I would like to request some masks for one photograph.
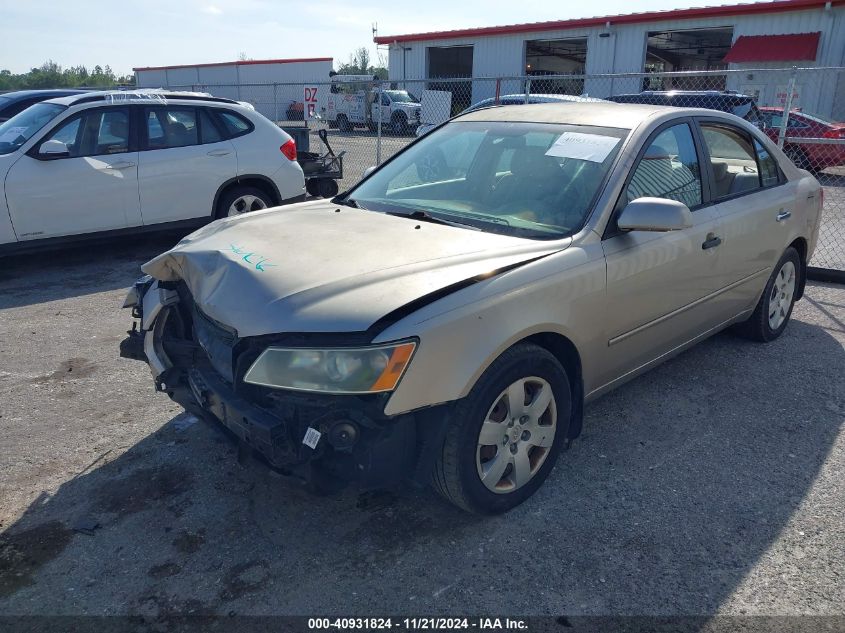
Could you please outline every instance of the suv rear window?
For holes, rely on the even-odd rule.
[[[228,138],[239,136],[249,133],[253,129],[253,125],[246,119],[240,115],[234,112],[226,110],[215,110],[223,124]]]

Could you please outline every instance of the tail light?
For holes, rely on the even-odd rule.
[[[841,139],[845,138],[845,129],[830,129],[825,131],[821,134],[822,138]]]
[[[297,151],[295,142],[292,138],[280,147],[280,151],[291,161],[296,161],[297,157]]]

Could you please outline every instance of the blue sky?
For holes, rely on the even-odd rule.
[[[332,57],[345,62],[354,48],[368,45],[374,58],[376,52],[370,25],[376,21],[381,35],[528,22],[734,3],[726,0],[651,0],[644,2],[617,0],[593,0],[585,2],[538,0],[433,0],[416,1],[336,0],[146,0],[137,3],[130,0],[0,0],[0,13],[3,24],[0,39],[0,67],[21,73],[50,59],[64,66],[109,64],[117,74],[129,73],[133,67],[237,60],[241,53],[252,59],[299,57]]]

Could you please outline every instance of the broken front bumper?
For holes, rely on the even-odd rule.
[[[121,356],[148,362],[157,388],[193,414],[215,420],[228,429],[240,445],[251,448],[273,467],[314,480],[355,481],[364,489],[391,486],[405,480],[427,483],[438,440],[442,441],[446,417],[441,406],[421,414],[390,417],[383,414],[385,395],[341,396],[275,390],[246,384],[240,379],[250,358],[250,342],[223,328],[198,311],[184,288],[143,279],[131,289],[125,307],[131,308],[136,321],[121,345]]]

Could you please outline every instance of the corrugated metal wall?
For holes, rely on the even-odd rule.
[[[570,37],[588,37],[585,74],[643,72],[648,31],[717,27],[734,27],[734,41],[741,35],[787,34],[818,31],[822,33],[816,62],[801,62],[805,66],[845,66],[845,7],[741,16],[685,20],[670,20],[639,24],[611,25],[609,29],[599,27],[412,42],[392,44],[389,53],[389,75],[391,80],[427,78],[427,47],[458,46],[474,46],[473,77],[519,76],[524,74],[525,41],[539,39],[560,39]],[[591,96],[599,97],[640,90],[639,79],[616,79],[612,81],[587,79],[584,91]],[[845,86],[807,86],[801,98],[803,108],[820,111],[831,108],[836,90],[845,91]],[[472,98],[473,102],[492,96],[495,89],[493,82],[474,82]],[[773,102],[777,86],[769,86],[759,99],[764,102]],[[757,67],[784,67],[790,64],[731,64],[730,68]],[[734,89],[753,84],[753,80],[739,78],[727,88]],[[608,37],[600,37],[600,33],[609,33]]]

